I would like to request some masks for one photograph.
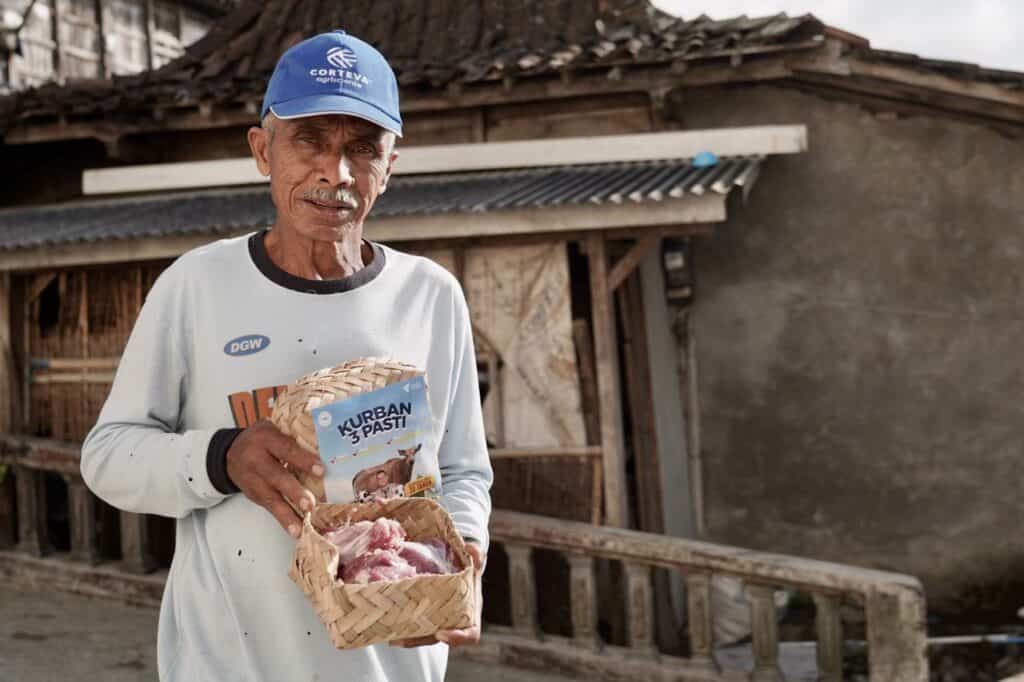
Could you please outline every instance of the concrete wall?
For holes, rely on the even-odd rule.
[[[924,580],[931,606],[943,611],[966,608],[1004,609],[1009,615],[1024,603],[1024,277],[1024,145],[981,127],[941,119],[876,117],[856,106],[770,86],[688,93],[676,112],[689,128],[804,122],[809,127],[810,153],[768,160],[748,205],[730,204],[730,221],[698,245],[697,321],[708,540],[912,573]]]

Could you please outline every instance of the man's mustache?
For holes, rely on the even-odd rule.
[[[303,193],[303,199],[311,201],[323,202],[342,203],[355,207],[359,205],[359,201],[358,196],[347,190],[343,189],[312,188]]]

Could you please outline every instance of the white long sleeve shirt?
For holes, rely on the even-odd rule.
[[[184,254],[162,274],[149,293],[124,352],[110,394],[97,423],[82,446],[82,476],[93,492],[118,509],[177,518],[176,548],[162,602],[158,640],[159,676],[164,682],[247,681],[285,682],[442,681],[447,661],[446,645],[404,649],[380,645],[349,651],[335,650],[310,603],[287,576],[295,542],[269,513],[240,494],[224,494],[210,481],[206,462],[211,439],[220,429],[246,426],[269,414],[276,391],[308,372],[364,356],[392,357],[427,369],[430,403],[440,429],[438,459],[442,480],[442,501],[462,535],[486,546],[492,474],[485,443],[469,314],[459,284],[447,271],[428,260],[374,244],[374,260],[361,271],[340,281],[301,280],[273,266],[263,246],[263,232],[220,241]]]

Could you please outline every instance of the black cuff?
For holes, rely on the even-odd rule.
[[[208,476],[211,483],[221,494],[231,494],[241,492],[228,475],[226,465],[226,458],[228,450],[235,439],[243,430],[239,428],[225,428],[215,432],[209,443],[206,462]]]

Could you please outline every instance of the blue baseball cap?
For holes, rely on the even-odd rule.
[[[312,37],[289,48],[280,58],[268,84],[261,111],[261,119],[271,112],[279,118],[288,119],[329,114],[345,114],[365,119],[401,137],[402,129],[397,81],[393,71],[382,54],[369,44],[339,29]]]

